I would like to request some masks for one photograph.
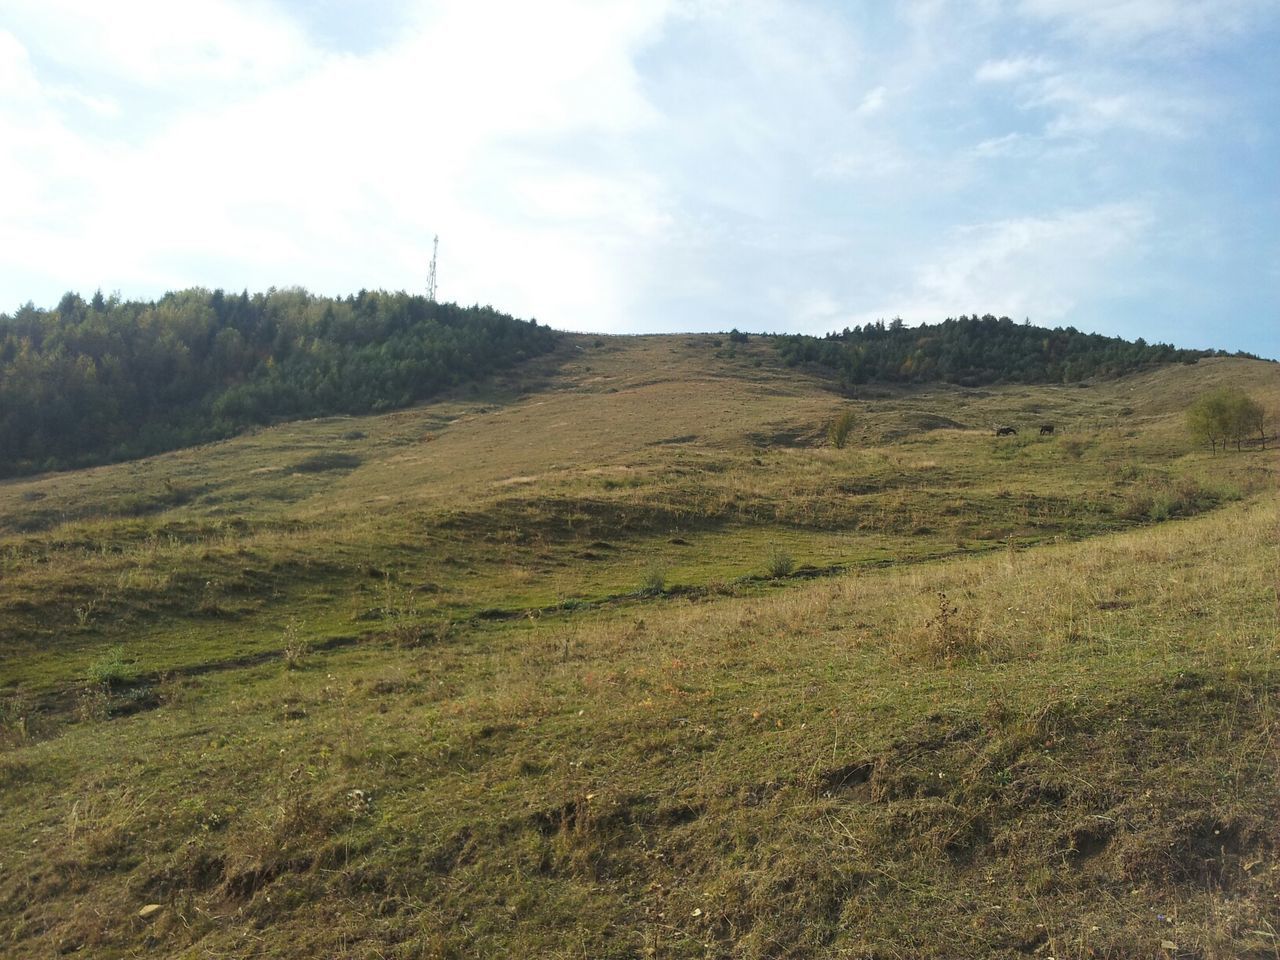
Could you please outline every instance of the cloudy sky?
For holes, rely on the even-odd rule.
[[[252,290],[299,285],[324,293],[424,288],[433,235],[440,234],[439,283],[442,299],[484,303],[568,329],[625,332],[738,328],[819,332],[893,315],[914,322],[979,311],[1179,344],[1280,352],[1280,0],[931,0],[820,2],[753,0],[378,0],[0,0],[0,312],[30,300],[50,307],[66,289],[147,297],[187,285]]]

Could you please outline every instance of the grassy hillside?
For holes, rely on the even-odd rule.
[[[234,435],[248,426],[328,414],[363,414],[404,407],[554,349],[556,333],[485,307],[463,307],[401,292],[366,291],[344,298],[317,296],[297,287],[248,296],[195,288],[168,293],[156,301],[125,301],[96,294],[89,303],[69,292],[51,312],[27,305],[12,315],[0,314],[0,477],[124,460]]]
[[[0,954],[413,957],[524,954],[535,956],[1275,956],[1280,875],[1276,870],[1276,460],[1273,452],[1211,457],[1186,441],[1180,413],[1195,392],[1230,381],[1280,409],[1275,366],[1225,357],[1088,387],[884,388],[844,401],[823,380],[785,369],[766,343],[720,347],[709,337],[574,338],[504,381],[396,414],[302,422],[138,462],[0,484]],[[857,422],[846,450],[825,445],[826,423],[849,408]],[[995,423],[1019,426],[1017,438],[992,437]]]

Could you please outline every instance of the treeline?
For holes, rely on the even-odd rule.
[[[245,427],[281,419],[374,412],[407,405],[552,349],[558,335],[535,321],[524,322],[487,307],[461,307],[403,293],[369,292],[343,298],[320,297],[297,288],[252,295],[190,288],[149,303],[67,293],[53,311],[27,305],[12,315],[0,314],[0,475],[82,466],[140,456],[232,435]]]
[[[1072,327],[1050,329],[991,316],[950,318],[940,323],[909,327],[900,320],[857,327],[824,337],[781,336],[775,342],[786,364],[816,363],[837,371],[845,387],[873,382],[919,382],[942,381],[971,386],[1004,382],[1025,383],[1071,383],[1088,379],[1116,377],[1158,364],[1195,362],[1202,357],[1224,355],[1221,351],[1185,350],[1169,346],[1081,332]]]

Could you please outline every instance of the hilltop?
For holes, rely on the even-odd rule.
[[[320,297],[299,288],[237,295],[197,288],[168,293],[157,301],[124,301],[98,293],[88,302],[69,292],[52,312],[26,305],[12,316],[0,314],[0,476],[123,460],[233,435],[248,426],[328,414],[366,413],[403,407],[459,385],[474,382],[553,348],[556,336],[546,328],[479,306],[465,308],[403,293],[364,290],[345,298]]]
[[[1277,916],[1276,643],[1275,451],[1210,456],[1187,439],[1182,412],[1195,394],[1229,382],[1280,409],[1276,366],[1247,358],[1210,357],[1082,384],[866,384],[850,399],[837,372],[788,363],[771,342],[702,336],[561,337],[549,351],[398,412],[301,420],[127,463],[0,482],[0,850],[0,952],[270,956],[1027,956],[1273,956]],[[855,416],[848,447],[830,447],[826,427],[843,410]]]
[[[0,314],[0,476],[79,467],[129,459],[236,435],[249,427],[328,415],[358,415],[401,408],[486,379],[555,349],[561,334],[485,307],[441,303],[411,294],[364,290],[344,298],[319,296],[298,288],[248,295],[195,288],[167,293],[157,301],[125,301],[97,293],[88,301],[68,292],[52,311],[28,304],[12,315]],[[795,336],[767,338],[787,366],[808,365],[837,378],[845,392],[867,383],[955,383],[971,387],[1007,383],[1072,383],[1119,376],[1170,363],[1190,363],[1222,354],[1022,324],[988,315],[908,328],[900,321],[871,324],[822,338]],[[721,357],[732,358],[749,336],[734,330]]]

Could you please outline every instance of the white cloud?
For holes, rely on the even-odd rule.
[[[1139,44],[1166,52],[1192,47],[1208,46],[1243,30],[1261,12],[1274,9],[1274,0],[1104,0],[1018,0],[1017,8],[1023,15],[1053,22],[1062,34],[1109,47],[1129,46]]]
[[[885,86],[881,85],[869,91],[863,98],[854,112],[857,117],[868,117],[881,111],[885,106],[887,90]]]
[[[1135,133],[1157,138],[1174,139],[1187,138],[1214,118],[1215,109],[1209,100],[1156,86],[1147,79],[1095,67],[1082,67],[1071,70],[1055,69],[1048,61],[1017,58],[1013,60],[989,61],[978,69],[974,79],[981,83],[999,82],[1011,86],[1016,106],[1025,113],[1049,113],[1039,132],[1017,131],[983,140],[969,152],[975,157],[1032,156],[1058,150],[1053,141],[1072,139],[1097,147],[1103,135],[1114,132]]]
[[[869,139],[855,147],[822,158],[815,166],[814,173],[817,177],[833,180],[860,181],[883,180],[900,174],[909,168],[910,162],[898,146],[884,139]]]
[[[972,150],[972,154],[980,158],[1017,156],[1023,156],[1036,151],[1035,144],[1036,140],[1020,133],[1012,132],[1005,135],[984,140],[977,144]]]
[[[4,11],[10,28],[31,39],[35,53],[91,82],[107,79],[145,86],[186,87],[267,82],[296,72],[314,57],[297,25],[265,4],[236,3],[231,0],[183,0],[182,4],[160,0],[113,0],[109,4],[78,0],[7,0]]]
[[[1122,129],[1156,136],[1178,138],[1188,136],[1196,121],[1208,111],[1192,100],[1134,84],[1123,89],[1121,80],[1055,75],[1044,79],[1028,102],[1029,106],[1050,108],[1057,113],[1045,128],[1049,137],[1077,136],[1093,136],[1109,130]]]
[[[939,318],[977,311],[1020,318],[1029,316],[1038,323],[1054,323],[1071,314],[1079,302],[1097,296],[1112,280],[1118,263],[1131,263],[1153,221],[1148,211],[1138,204],[1109,204],[1037,217],[1021,217],[971,225],[953,230],[947,242],[916,275],[911,286],[897,300],[864,315],[864,320],[898,314],[910,322],[936,322]]]
[[[1054,65],[1044,57],[1019,56],[997,60],[988,60],[979,67],[975,74],[975,79],[980,82],[989,83],[1004,83],[1018,81],[1050,72]]]
[[[0,54],[0,311],[30,297],[47,304],[68,288],[148,296],[189,284],[255,289],[299,283],[325,293],[376,287],[422,289],[432,234],[441,234],[441,294],[491,304],[561,326],[598,329],[844,325],[869,306],[921,320],[982,309],[1047,319],[1092,304],[1149,236],[1142,208],[1111,201],[1133,195],[1164,198],[1185,186],[1147,183],[1148,151],[1194,151],[1206,122],[1224,125],[1230,95],[1182,65],[1155,64],[1147,54],[1193,26],[1195,4],[1137,3],[1150,15],[1095,13],[1081,0],[932,0],[864,9],[782,0],[387,0],[397,9],[349,43],[323,3],[292,19],[289,0],[193,0],[189,3],[9,0]],[[1128,35],[1144,57],[1092,44]],[[997,209],[981,224],[955,229],[978,209]],[[1032,216],[1066,196],[1076,209]],[[1271,135],[1264,115],[1253,113],[1261,144]]]
[[[444,6],[398,44],[362,59],[285,46],[294,71],[265,79],[259,41],[289,33],[269,12],[261,22],[249,19],[249,9],[203,0],[201,9],[220,30],[190,65],[160,53],[162,26],[135,41],[129,52],[109,42],[85,69],[98,75],[123,73],[130,55],[141,61],[127,71],[130,81],[161,85],[164,75],[182,83],[198,74],[236,76],[251,82],[248,90],[164,121],[157,131],[140,136],[82,129],[58,107],[60,82],[41,82],[17,40],[0,34],[0,79],[24,95],[0,108],[0,171],[15,194],[0,228],[0,287],[11,300],[27,299],[15,278],[24,272],[42,274],[58,286],[148,292],[196,283],[254,288],[299,283],[329,291],[421,285],[431,234],[442,234],[442,290],[447,297],[495,303],[560,322],[575,322],[590,308],[618,308],[626,261],[616,246],[663,228],[659,186],[626,156],[590,163],[550,154],[565,137],[623,137],[656,121],[632,67],[634,50],[661,21],[662,3],[469,4]],[[221,49],[229,31],[255,37],[235,60]]]

